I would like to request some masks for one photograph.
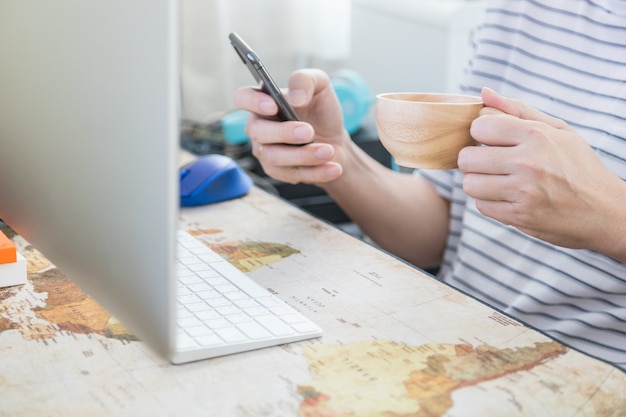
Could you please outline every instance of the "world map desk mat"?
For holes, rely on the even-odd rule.
[[[28,283],[0,290],[0,417],[135,416],[187,416],[259,417],[268,416],[334,417],[409,417],[514,416],[610,417],[626,416],[626,374],[619,369],[584,355],[467,296],[408,265],[281,200],[256,188],[249,195],[237,200],[182,211],[181,226],[322,327],[325,332],[322,338],[182,365],[173,365],[154,353],[27,242],[7,228],[2,228],[28,260]]]

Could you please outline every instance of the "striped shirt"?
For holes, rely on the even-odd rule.
[[[506,96],[515,98],[565,121],[582,135],[599,155],[605,165],[621,178],[626,180],[626,0],[498,0],[489,2],[484,21],[476,32],[474,53],[462,91],[476,96],[485,85]],[[423,170],[418,173],[428,180],[442,196],[451,201],[450,231],[440,275],[444,281],[502,310],[565,344],[626,370],[626,266],[594,251],[561,248],[531,237],[512,227],[506,226],[477,212],[474,201],[462,191],[462,174],[458,170],[444,171]]]

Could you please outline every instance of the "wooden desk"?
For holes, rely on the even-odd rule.
[[[183,211],[181,224],[258,281],[326,329],[322,339],[175,366],[158,356],[131,335],[93,300],[83,294],[73,283],[17,235],[13,239],[29,261],[29,284],[0,291],[0,416],[89,416],[220,416],[224,417],[301,416],[621,416],[626,415],[626,373],[565,347],[366,244],[256,188],[243,199]]]

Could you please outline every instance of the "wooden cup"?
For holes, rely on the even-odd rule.
[[[449,94],[417,93],[388,93],[376,95],[376,127],[382,144],[394,158],[396,163],[401,166],[417,168],[448,169],[457,168],[457,159],[459,151],[464,147],[477,144],[470,135],[470,123],[478,116],[483,104],[480,97]]]

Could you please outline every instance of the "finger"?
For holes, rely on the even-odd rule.
[[[303,146],[296,147],[288,145],[275,143],[273,144],[257,144],[253,146],[255,152],[255,156],[261,161],[264,166],[289,167],[301,166],[312,167],[329,162],[334,157],[334,149],[331,145],[320,143],[313,143]]]
[[[302,107],[308,105],[315,95],[330,89],[331,87],[329,76],[323,71],[316,69],[302,69],[294,72],[290,77],[288,81],[288,87],[287,97],[289,102],[295,107]]]
[[[335,151],[331,145],[313,143],[300,147],[276,144],[266,145],[259,145],[255,153],[267,174],[272,177],[281,179],[282,181],[295,184],[300,182],[311,183],[323,183],[335,180],[342,174],[342,167],[337,163],[331,161]]]
[[[551,116],[544,113],[520,101],[502,96],[490,88],[484,87],[481,92],[481,97],[484,103],[487,108],[493,108],[521,119],[542,122],[559,129],[567,126],[564,121]]]
[[[495,109],[496,110],[484,113],[473,121],[470,128],[470,133],[476,142],[487,145],[509,147],[527,143],[531,140],[536,139],[542,142],[557,133],[553,126],[540,121],[524,119],[503,112],[499,110]]]
[[[480,116],[473,121],[470,131],[471,135],[477,142],[493,146],[514,146],[526,142],[531,138],[545,138],[551,129],[569,129],[568,125],[563,121],[541,112],[517,100],[504,97],[489,88],[484,88],[481,95],[486,108],[482,111]]]
[[[527,215],[521,215],[516,208],[517,203],[505,201],[475,200],[476,207],[482,214],[508,226],[511,226],[516,228],[524,233],[542,240],[546,240],[546,230],[540,230],[532,226],[534,216],[529,218]]]
[[[521,136],[513,133],[519,128],[516,126],[521,120],[505,113],[499,112],[496,109],[496,112],[489,112],[480,116],[472,121],[470,128],[470,134],[475,141],[481,144],[493,146],[512,146],[517,145],[522,141],[517,137]]]
[[[513,203],[506,201],[483,200],[477,199],[475,203],[478,211],[482,214],[506,225],[511,225],[515,226],[516,219],[511,210]]]
[[[505,114],[502,110],[497,109],[493,107],[483,107],[480,112],[479,115],[480,116],[494,115]]]
[[[478,173],[496,175],[504,175],[510,173],[519,156],[514,147],[504,146],[469,146],[462,149],[459,153],[457,161],[458,167],[463,174]]]
[[[267,94],[254,87],[241,87],[235,90],[233,98],[235,107],[265,116],[274,116],[278,111],[278,107],[275,101]]]
[[[493,175],[478,173],[471,173],[464,176],[462,184],[464,192],[469,196],[478,200],[489,201],[510,201],[514,198],[510,181],[510,176],[505,174],[503,175]]]
[[[334,162],[329,162],[329,163],[312,167],[296,167],[286,168],[286,173],[283,175],[284,181],[294,184],[300,183],[321,184],[333,181],[340,177],[342,174],[342,166]]]
[[[251,114],[245,128],[245,132],[252,141],[265,145],[278,143],[294,145],[301,145],[311,142],[315,134],[314,130],[310,124],[303,122],[288,121],[286,122],[278,122],[270,120]]]

